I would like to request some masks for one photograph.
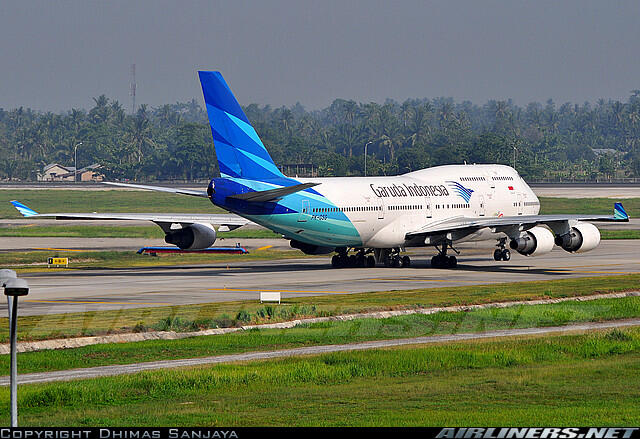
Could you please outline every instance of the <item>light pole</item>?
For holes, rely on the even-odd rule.
[[[77,182],[77,174],[78,170],[77,165],[77,147],[83,144],[83,142],[78,142],[74,147],[74,164],[75,168],[74,173],[74,183]]]
[[[4,288],[4,294],[7,296],[8,300],[13,302],[10,308],[10,387],[11,423],[11,427],[18,427],[17,416],[17,322],[18,300],[18,296],[27,296],[29,289],[27,282],[23,279],[12,277],[3,282]]]
[[[374,142],[370,141],[366,144],[365,143],[364,152],[364,175],[366,178],[367,174],[367,148],[369,144],[373,143]]]
[[[5,284],[9,279],[13,279],[17,278],[17,274],[14,270],[6,269],[1,269],[0,272],[0,287],[4,288]],[[10,298],[7,298],[8,302],[8,311],[9,319],[11,319],[12,309],[12,302]]]

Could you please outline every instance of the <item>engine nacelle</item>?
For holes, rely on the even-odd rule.
[[[216,230],[212,225],[203,223],[195,223],[178,230],[170,232],[165,235],[165,241],[166,243],[175,245],[184,250],[205,249],[211,246],[216,240]]]
[[[557,235],[554,242],[568,252],[580,253],[590,251],[599,245],[600,241],[600,233],[596,226],[590,223],[578,222],[575,226],[570,229],[569,233],[562,235]]]
[[[319,255],[332,253],[335,249],[335,247],[324,247],[305,243],[292,239],[290,242],[290,247],[301,250],[304,253],[310,255]]]
[[[512,249],[517,251],[521,254],[527,256],[538,256],[548,253],[553,249],[554,243],[554,234],[544,227],[536,226],[523,233],[518,237],[511,240],[510,245]]]

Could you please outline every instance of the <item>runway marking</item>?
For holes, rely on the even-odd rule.
[[[307,291],[289,290],[285,290],[253,289],[229,288],[215,288],[213,289],[207,289],[207,291],[223,291],[246,292],[269,292],[292,293],[301,293],[324,294],[349,294],[352,292],[344,291]]]
[[[152,303],[134,302],[116,302],[94,301],[76,301],[54,300],[25,300],[25,302],[38,303],[50,303],[73,304],[106,304],[129,305],[174,305],[171,303],[162,303],[156,302]]]
[[[434,279],[405,279],[383,278],[370,278],[368,279],[361,279],[364,281],[377,281],[394,282],[398,281],[399,282],[468,282],[477,283],[477,281],[471,280],[456,280]]]
[[[256,251],[265,250],[273,247],[273,245],[266,245],[268,246],[264,246],[256,249]]]
[[[629,271],[624,272],[614,271],[597,271],[577,270],[573,270],[568,269],[564,270],[547,270],[548,272],[555,273],[563,273],[570,274],[574,273],[595,274],[636,274],[639,272]],[[569,271],[566,270],[571,270]]]

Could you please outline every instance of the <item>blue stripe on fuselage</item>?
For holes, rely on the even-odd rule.
[[[300,184],[297,180],[286,178],[280,178],[275,180],[261,181],[237,178],[214,178],[209,187],[213,189],[211,199],[212,203],[291,238],[312,244],[325,245],[330,242],[336,245],[356,246],[361,245],[362,241],[358,232],[345,213],[340,211],[335,204],[312,188],[284,196],[280,200],[265,202],[250,202],[228,197],[233,195],[255,191],[261,191]],[[321,213],[322,220],[314,219],[313,209],[322,209],[326,211]],[[304,200],[308,201],[308,212],[302,213],[303,204]]]

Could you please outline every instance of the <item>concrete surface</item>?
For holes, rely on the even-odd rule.
[[[191,304],[238,300],[257,300],[260,291],[280,291],[285,300],[289,297],[322,295],[512,282],[640,273],[640,259],[639,242],[635,240],[604,241],[593,251],[580,254],[570,254],[558,248],[546,255],[535,259],[513,253],[510,262],[495,262],[492,257],[492,246],[460,246],[461,252],[457,269],[431,269],[428,261],[434,253],[431,249],[421,249],[412,254],[412,268],[356,268],[332,269],[328,257],[301,259],[254,261],[243,260],[241,254],[234,262],[202,265],[120,269],[93,269],[25,274],[31,288],[31,294],[20,302],[20,315],[29,315],[140,307]],[[0,315],[6,315],[6,301],[0,301]]]

